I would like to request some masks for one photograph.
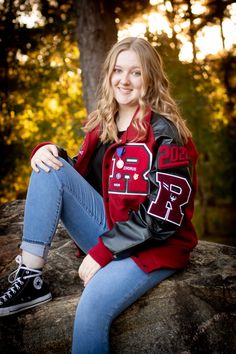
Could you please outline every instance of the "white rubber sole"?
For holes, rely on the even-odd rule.
[[[12,306],[8,306],[10,307],[0,309],[0,317],[2,317],[15,314],[30,308],[35,307],[48,302],[52,300],[52,296],[50,292],[49,294],[46,295],[28,302]]]

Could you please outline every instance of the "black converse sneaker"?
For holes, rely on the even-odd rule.
[[[19,264],[18,269],[9,275],[8,280],[12,285],[8,289],[5,293],[0,296],[0,316],[6,316],[17,313],[24,310],[47,302],[51,300],[52,296],[49,290],[47,285],[43,282],[42,277],[42,270],[28,268],[22,264],[21,256],[17,256],[15,261]]]

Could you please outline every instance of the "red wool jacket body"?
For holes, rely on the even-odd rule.
[[[194,200],[197,182],[196,171],[197,152],[191,139],[184,145],[181,140],[174,124],[161,115],[150,111],[145,117],[147,125],[147,135],[140,141],[134,142],[137,132],[131,124],[118,143],[112,143],[106,151],[103,160],[102,169],[103,197],[107,222],[109,230],[99,237],[98,244],[88,252],[102,267],[114,259],[119,259],[130,256],[140,268],[147,272],[162,268],[182,268],[186,266],[191,252],[197,243],[197,236],[191,221],[194,208]],[[77,157],[73,159],[74,168],[86,179],[93,154],[99,142],[99,127],[87,134]],[[41,147],[49,142],[38,145],[34,150],[31,156]]]

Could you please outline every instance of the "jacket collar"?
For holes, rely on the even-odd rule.
[[[127,141],[131,141],[135,139],[137,136],[137,130],[133,127],[132,122],[135,117],[138,113],[139,109],[139,107],[138,107],[134,114],[134,115],[129,126],[122,136],[121,141],[121,143],[123,143]],[[144,119],[146,123],[147,127],[147,129],[146,136],[141,140],[139,141],[146,141],[147,138],[150,125],[151,118],[152,112],[150,108],[148,108],[145,115]]]
[[[138,107],[134,114],[130,124],[129,126],[122,136],[120,141],[121,142],[112,144],[113,145],[117,145],[125,143],[125,142],[134,140],[137,136],[137,131],[133,126],[131,123],[137,114],[139,110],[139,107]],[[147,127],[146,136],[141,140],[138,142],[142,142],[146,141],[149,131],[152,113],[151,109],[149,108],[147,108],[146,113],[144,119],[146,123]],[[98,141],[99,139],[100,132],[100,128],[98,125],[94,130],[93,137],[94,139],[94,143]]]

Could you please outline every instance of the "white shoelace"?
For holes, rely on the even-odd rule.
[[[21,279],[25,280],[25,279],[34,277],[42,275],[42,271],[35,269],[29,268],[25,266],[22,265],[22,258],[19,254],[15,259],[18,266],[18,268],[9,275],[8,278],[9,283],[13,285],[0,297],[0,305],[1,305],[14,295],[18,289],[19,290],[22,285],[24,285],[24,283]],[[18,277],[18,274],[20,270],[21,269],[25,270],[29,272],[34,272],[34,274],[24,275],[24,277],[22,278]]]

